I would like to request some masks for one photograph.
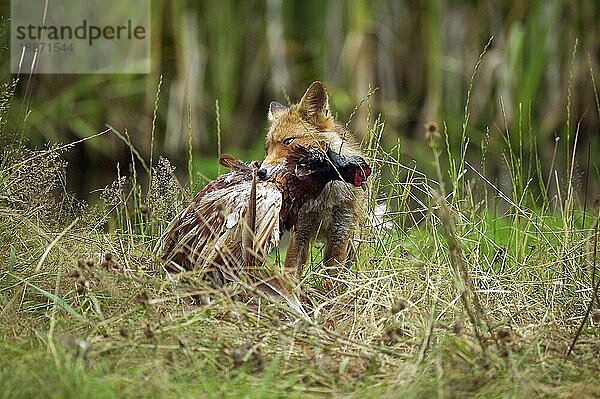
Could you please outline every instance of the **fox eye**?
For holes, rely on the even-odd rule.
[[[282,143],[287,146],[288,145],[289,145],[293,142],[295,138],[293,137],[287,137],[289,138],[285,138]]]

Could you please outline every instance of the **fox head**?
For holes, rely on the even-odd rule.
[[[294,167],[290,163],[299,147],[310,148],[317,147],[323,149],[329,146],[335,151],[339,151],[342,145],[342,136],[335,131],[335,121],[331,114],[327,92],[322,82],[315,81],[309,87],[299,102],[288,107],[278,102],[271,102],[268,113],[268,119],[270,123],[265,145],[265,158],[258,173],[259,178],[266,180],[277,171],[287,167]]]

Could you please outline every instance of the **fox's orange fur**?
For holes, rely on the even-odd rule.
[[[352,134],[334,120],[330,111],[327,92],[323,84],[317,81],[309,87],[299,103],[290,107],[274,102],[270,104],[268,116],[270,123],[265,145],[265,158],[261,165],[262,177],[267,178],[272,172],[285,163],[290,154],[299,146],[309,147],[318,146],[324,142],[328,143],[333,151],[340,152],[344,155],[363,155]],[[337,274],[346,261],[349,248],[349,242],[363,208],[366,197],[364,190],[349,185],[341,181],[331,181],[325,188],[317,199],[309,201],[301,207],[297,224],[292,231],[285,262],[286,268],[293,270],[297,276],[301,276],[308,257],[310,241],[319,233],[319,237],[326,240],[324,263],[329,273]]]

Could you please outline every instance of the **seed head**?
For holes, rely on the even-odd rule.
[[[81,276],[80,272],[79,270],[75,270],[71,272],[67,275],[70,277],[75,278],[80,278]]]
[[[506,342],[506,341],[510,341],[512,338],[512,333],[509,327],[498,327],[496,330],[496,336],[498,340]]]
[[[434,149],[438,148],[440,139],[441,139],[441,134],[438,126],[436,122],[430,122],[425,125],[425,137],[430,148]]]
[[[458,321],[456,321],[452,326],[452,330],[454,334],[460,334],[462,330],[462,326],[460,322]]]
[[[399,326],[390,326],[386,331],[386,333],[388,340],[391,345],[393,345],[399,342],[406,334],[403,328]]]
[[[154,333],[150,325],[148,324],[145,329],[144,333],[146,338],[150,339],[154,337]]]
[[[391,310],[392,314],[396,314],[402,311],[408,307],[408,302],[405,300],[401,298],[398,298],[392,306]]]
[[[136,295],[135,300],[136,302],[144,304],[147,304],[149,299],[147,293],[144,291]]]

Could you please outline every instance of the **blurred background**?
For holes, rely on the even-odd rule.
[[[430,168],[430,153],[424,142],[424,123],[434,120],[447,127],[449,144],[458,153],[467,95],[474,67],[487,42],[493,37],[472,86],[468,135],[470,143],[467,156],[478,163],[486,146],[486,174],[499,185],[507,173],[506,147],[523,141],[523,159],[532,159],[531,148],[536,150],[546,175],[554,158],[559,182],[565,178],[567,147],[573,147],[575,132],[579,129],[575,174],[577,189],[582,192],[585,180],[588,193],[599,193],[600,126],[592,77],[600,82],[600,1],[585,1],[378,1],[306,0],[301,2],[274,0],[172,1],[152,1],[152,73],[148,75],[51,75],[21,76],[7,117],[11,131],[22,132],[29,146],[40,148],[47,142],[66,143],[93,135],[110,124],[123,133],[126,129],[137,150],[146,158],[150,155],[153,114],[158,94],[154,155],[167,155],[185,178],[189,139],[194,149],[194,172],[210,177],[216,175],[217,133],[220,129],[222,150],[250,159],[261,159],[266,123],[266,110],[271,100],[296,102],[314,79],[326,83],[334,112],[344,123],[361,100],[350,126],[360,138],[368,129],[368,116],[382,115],[385,126],[381,145],[389,149],[399,144],[400,162],[423,169]],[[68,188],[83,200],[115,179],[117,161],[125,175],[131,159],[128,147],[112,133],[77,146],[68,152]],[[10,2],[1,0],[0,82],[10,83],[8,21]]]

